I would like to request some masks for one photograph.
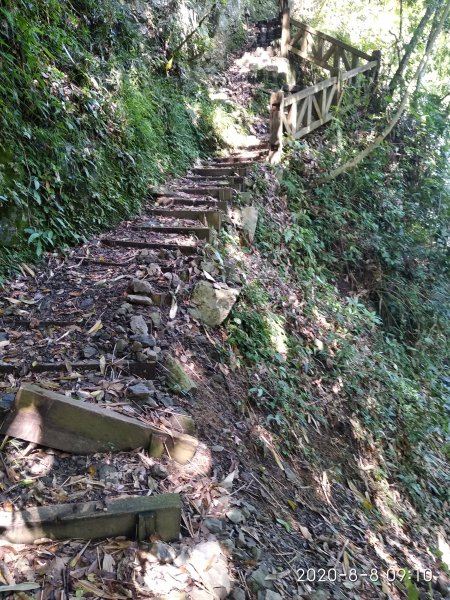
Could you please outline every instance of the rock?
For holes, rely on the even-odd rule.
[[[168,408],[174,406],[174,402],[172,398],[170,396],[166,395],[165,395],[161,397],[159,401],[165,408]]]
[[[83,299],[82,299],[79,305],[81,307],[79,308],[85,309],[93,305],[94,303],[94,299],[91,297],[87,297]]]
[[[161,563],[165,564],[172,563],[175,559],[177,555],[175,550],[168,544],[160,541],[156,541],[158,542],[153,543],[150,549],[150,553]]]
[[[116,314],[119,315],[126,315],[134,310],[131,304],[127,303],[123,303],[118,310]]]
[[[242,511],[236,508],[233,508],[225,513],[227,517],[232,523],[237,524],[241,523],[245,521],[245,519],[244,515]]]
[[[122,353],[127,349],[128,345],[128,341],[126,339],[122,339],[122,338],[118,340],[117,339],[115,346],[115,352],[118,353]]]
[[[271,581],[265,578],[270,574],[267,567],[263,562],[259,567],[259,568],[253,571],[247,578],[247,583],[250,589],[255,593],[262,590],[268,589],[272,589],[273,585]]]
[[[98,353],[97,347],[88,345],[89,346],[85,346],[82,350],[82,354],[85,359],[89,359],[95,357]]]
[[[283,598],[279,593],[269,590],[265,591],[264,600],[283,600]]]
[[[231,590],[231,581],[228,572],[227,561],[217,541],[207,541],[197,545],[192,552],[189,562],[201,578],[205,588],[212,592],[210,597],[221,600],[227,597]]]
[[[15,395],[11,393],[8,393],[0,395],[0,414],[9,410],[15,399]]]
[[[253,241],[257,225],[258,217],[258,209],[253,206],[246,206],[242,208],[235,208],[230,211],[229,215],[233,223],[238,226],[242,228],[246,233],[249,241],[252,242]]]
[[[247,234],[249,241],[252,242],[254,238],[258,220],[258,209],[253,206],[248,206],[241,209],[241,225],[244,230]]]
[[[445,596],[449,595],[450,587],[450,580],[446,577],[442,575],[438,577],[437,578],[435,584],[435,588],[442,594]]]
[[[158,404],[154,399],[150,397],[150,398],[145,401],[145,405],[149,406],[151,408],[158,408],[159,405]]]
[[[330,597],[330,593],[323,589],[319,589],[310,593],[310,600],[328,600]]]
[[[160,464],[154,464],[150,469],[153,476],[159,478],[159,479],[163,479],[167,478],[168,474],[167,468]]]
[[[148,267],[147,268],[147,272],[149,276],[150,277],[155,278],[160,276],[162,272],[160,266],[156,263],[150,263]]]
[[[130,323],[130,328],[133,332],[134,334],[139,335],[148,335],[148,327],[142,315],[136,315],[131,318]]]
[[[139,383],[129,387],[127,391],[127,396],[134,401],[141,403],[145,403],[150,400],[151,400],[152,394],[147,387],[147,386],[142,383]]]
[[[153,350],[146,350],[146,352],[145,354],[149,360],[153,361],[157,361],[159,358],[159,353],[158,353]]]
[[[133,340],[140,343],[141,344],[143,348],[152,348],[155,346],[156,342],[155,337],[151,335],[137,335],[132,337]]]
[[[182,366],[177,360],[167,355],[165,362],[165,366],[167,370],[167,381],[169,386],[173,391],[185,393],[194,392],[197,388],[197,386],[191,378],[187,375]]]
[[[136,278],[131,281],[129,285],[129,289],[133,294],[142,295],[150,295],[153,293],[153,289],[150,283],[146,281],[137,279]]]
[[[152,299],[150,297],[142,295],[128,295],[127,297],[128,301],[132,304],[147,306],[151,306],[153,303]]]
[[[149,315],[150,318],[154,326],[154,327],[158,329],[161,325],[161,315],[158,309],[154,309]]]
[[[0,342],[7,341],[8,341],[8,337],[6,333],[2,332],[0,332]]]
[[[203,525],[207,528],[209,532],[215,534],[219,534],[223,532],[224,530],[224,522],[220,519],[210,517],[212,518],[205,518],[203,521]]]
[[[232,597],[231,595],[232,600],[246,600],[246,595],[244,590],[243,589],[238,587],[233,590]]]
[[[226,319],[237,299],[239,291],[235,289],[226,287],[216,287],[211,282],[201,281],[196,284],[190,301],[196,307],[190,309],[191,314],[207,325],[212,327],[220,325]]]
[[[110,464],[103,463],[99,465],[96,465],[97,475],[98,479],[107,482],[115,484],[119,482],[120,478],[120,474],[115,466]]]
[[[143,347],[141,343],[135,340],[131,346],[131,350],[134,352],[138,352],[142,351]]]

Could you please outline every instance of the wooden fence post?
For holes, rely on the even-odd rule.
[[[377,61],[378,63],[377,67],[374,69],[373,80],[374,85],[377,83],[381,64],[381,50],[374,50],[372,53],[372,59]]]
[[[290,31],[290,11],[289,0],[281,0],[281,23],[282,27],[281,38],[281,57],[289,58]]]
[[[281,89],[280,91],[272,93],[270,99],[270,129],[268,162],[273,164],[280,162],[282,151],[283,129],[284,97],[284,93]]]

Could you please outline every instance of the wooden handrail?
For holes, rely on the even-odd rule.
[[[291,25],[304,30],[342,48],[363,59],[370,61],[372,58],[372,56],[365,53],[356,48],[329,35],[317,30],[314,28],[291,18]]]
[[[337,77],[332,77],[322,81],[315,85],[285,97],[284,102],[285,107],[289,106],[294,103],[309,96],[313,95],[320,91],[337,83],[338,79]]]
[[[350,71],[343,72],[341,77],[343,82],[350,79],[361,73],[371,70],[377,67],[379,63],[375,60],[376,61],[371,61],[365,64],[350,70]]]

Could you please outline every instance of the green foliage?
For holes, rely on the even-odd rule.
[[[146,198],[148,186],[180,173],[213,143],[216,135],[208,118],[201,129],[197,129],[189,105],[195,101],[199,118],[214,110],[200,86],[190,86],[189,98],[180,83],[158,74],[163,63],[160,50],[152,39],[141,34],[127,7],[115,0],[107,0],[97,3],[92,0],[17,2],[7,0],[0,8],[0,13],[4,26],[0,34],[0,159],[0,185],[1,217],[15,214],[24,215],[16,224],[20,230],[8,252],[2,247],[0,270],[10,267],[18,253],[39,256],[46,250],[84,241],[93,233],[139,210]]]
[[[380,464],[380,476],[405,489],[420,511],[438,511],[449,498],[449,472],[442,465],[448,452],[450,431],[448,408],[449,389],[442,383],[449,354],[450,331],[448,229],[450,201],[448,182],[448,126],[432,97],[422,104],[422,118],[406,117],[389,141],[379,148],[363,166],[330,183],[309,185],[312,170],[326,171],[363,145],[374,126],[371,118],[348,106],[349,116],[344,120],[335,119],[318,151],[306,142],[293,142],[287,152],[283,167],[257,173],[253,179],[254,196],[260,203],[260,216],[256,238],[257,251],[278,271],[279,287],[289,287],[300,299],[301,311],[293,308],[287,292],[281,295],[256,274],[249,274],[251,283],[233,314],[239,322],[229,321],[230,342],[262,376],[249,395],[264,408],[284,450],[295,444],[292,431],[305,426],[310,416],[323,424],[338,410],[340,420],[356,420],[362,428],[361,440]],[[282,361],[273,348],[265,317],[269,313],[282,321],[288,341],[288,352]],[[254,289],[259,290],[260,302],[251,298]],[[312,383],[320,380],[321,393]],[[344,415],[339,406],[339,402],[346,403]]]

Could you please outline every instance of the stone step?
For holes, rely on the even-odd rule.
[[[129,229],[136,230],[143,230],[161,233],[185,235],[193,235],[200,239],[210,241],[211,232],[208,226],[186,226],[180,225],[176,226],[166,225],[162,225],[142,224],[140,225],[132,225]]]
[[[185,255],[189,255],[194,254],[197,248],[197,244],[195,242],[190,244],[157,241],[155,242],[139,241],[127,239],[113,239],[103,238],[100,243],[109,246],[116,246],[132,248],[147,249],[162,249],[175,251],[179,251]]]
[[[156,208],[145,211],[146,213],[152,216],[156,216],[171,217],[183,219],[193,219],[207,223],[209,227],[212,227],[219,231],[221,226],[221,212],[216,210],[183,209],[181,208]]]

